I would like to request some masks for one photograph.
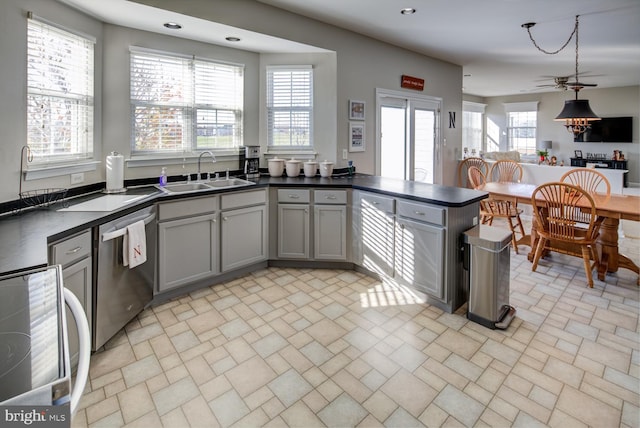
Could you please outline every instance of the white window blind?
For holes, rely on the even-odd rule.
[[[463,101],[462,139],[463,148],[467,148],[471,154],[474,149],[476,150],[476,157],[483,149],[484,114],[486,105],[484,104]]]
[[[132,151],[138,153],[161,152],[190,152],[207,149],[226,149],[239,147],[242,143],[243,83],[243,66],[216,62],[176,55],[132,49],[131,54],[131,98],[133,117],[133,134]]]
[[[73,33],[30,17],[27,22],[27,144],[33,152],[33,162],[63,162],[78,159],[91,158],[93,153],[94,79],[94,40]]]
[[[289,66],[285,67],[267,67],[267,106],[268,146],[275,148],[309,148],[313,146],[312,134],[313,128],[313,71],[311,66]]]

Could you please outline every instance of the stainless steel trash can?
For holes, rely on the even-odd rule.
[[[515,315],[515,308],[509,305],[510,253],[511,232],[504,229],[486,225],[478,225],[464,232],[464,267],[467,271],[465,276],[469,289],[469,294],[467,315],[468,319],[491,329],[506,329]]]

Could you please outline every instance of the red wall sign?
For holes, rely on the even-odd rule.
[[[401,86],[403,88],[418,90],[422,91],[424,88],[425,80],[419,78],[406,75],[402,75]]]

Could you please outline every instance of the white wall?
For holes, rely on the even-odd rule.
[[[366,152],[348,154],[359,172],[373,173],[375,164],[374,152],[375,130],[375,88],[400,90],[401,75],[405,74],[425,79],[425,89],[420,94],[443,98],[442,135],[446,142],[443,159],[444,184],[454,185],[457,156],[461,146],[462,70],[460,66],[427,57],[357,34],[251,0],[193,0],[189,1],[157,0],[137,0],[141,3],[204,19],[330,50],[337,53],[337,106],[329,105],[316,107],[330,109],[337,108],[336,128],[327,127],[324,131],[336,141],[333,155],[338,167],[346,166],[346,161],[341,159],[342,150],[348,148],[348,99],[366,101],[365,132]],[[448,111],[456,112],[458,126],[454,129],[448,129]]]
[[[347,166],[341,152],[348,147],[348,99],[358,99],[366,102],[366,152],[349,154],[359,172],[374,173],[375,109],[375,88],[400,90],[401,74],[413,75],[427,80],[423,94],[443,98],[443,137],[446,141],[444,156],[445,184],[454,184],[456,159],[461,143],[460,118],[457,129],[446,128],[448,112],[453,110],[461,119],[462,99],[462,67],[421,55],[344,30],[273,8],[251,0],[195,0],[187,2],[166,1],[165,8],[186,8],[185,13],[218,22],[331,50],[319,63],[322,77],[316,89],[322,91],[321,102],[316,103],[316,139],[319,159],[335,160],[337,168]],[[103,163],[105,155],[113,151],[122,152],[127,159],[130,153],[129,54],[129,44],[169,51],[186,52],[245,64],[245,112],[244,123],[245,141],[264,143],[264,133],[261,129],[260,114],[261,69],[269,63],[279,63],[292,57],[266,55],[165,36],[102,23],[52,0],[3,0],[0,4],[0,22],[3,26],[0,41],[0,122],[2,137],[0,150],[0,203],[18,199],[20,150],[26,143],[26,11],[30,10],[50,20],[95,36],[98,41],[96,48],[96,114],[95,157]],[[24,184],[24,190],[53,187],[71,187],[69,174],[44,180],[33,180]],[[161,164],[125,169],[125,179],[158,176]],[[96,171],[86,173],[83,185],[103,182],[105,178],[104,163]],[[185,172],[180,164],[168,165],[168,173],[172,175]],[[237,163],[229,160],[216,164],[215,169],[233,168]],[[190,163],[185,171],[194,172],[194,166]]]
[[[613,149],[622,150],[628,162],[629,176],[629,182],[633,184],[640,184],[640,145],[639,140],[640,86],[617,88],[591,88],[580,91],[579,99],[588,99],[593,111],[601,117],[633,116],[633,142],[621,144],[603,143],[574,143],[572,134],[567,131],[562,122],[557,122],[553,120],[562,109],[565,100],[571,99],[575,96],[572,91],[554,92],[503,97],[494,97],[484,98],[480,101],[487,104],[486,114],[488,133],[494,124],[498,128],[501,150],[506,150],[507,145],[506,136],[506,116],[503,103],[531,101],[539,101],[538,114],[537,141],[551,140],[553,146],[549,154],[557,156],[559,163],[562,159],[568,166],[570,158],[574,156],[574,150],[581,150],[584,157],[587,153],[605,153],[610,157],[613,153]]]
[[[27,74],[26,61],[27,27],[26,15],[28,11],[59,24],[96,37],[95,54],[95,116],[94,125],[96,131],[94,137],[96,158],[102,158],[102,101],[101,97],[102,73],[102,23],[86,16],[56,2],[45,0],[1,0],[0,5],[0,52],[2,60],[0,62],[0,203],[19,199],[20,175],[20,162],[21,148],[27,144],[26,101],[26,86]],[[23,183],[23,191],[43,188],[70,187],[70,174],[43,180],[30,181]],[[96,171],[85,173],[87,182],[103,181],[100,168]]]

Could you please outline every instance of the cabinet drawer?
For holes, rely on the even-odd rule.
[[[445,225],[445,219],[446,209],[419,203],[405,201],[403,200],[397,200],[397,214],[400,216],[443,226]]]
[[[160,221],[170,219],[210,213],[218,210],[219,202],[217,196],[207,196],[209,197],[188,199],[178,201],[166,202],[161,203],[158,208],[159,210],[158,217]]]
[[[278,189],[278,203],[310,203],[310,191],[307,189]]]
[[[65,267],[74,262],[91,255],[91,234],[89,230],[78,235],[60,242],[52,245],[52,252],[51,256],[53,264],[60,264]]]
[[[395,213],[395,202],[394,198],[374,194],[366,193],[361,193],[361,206],[363,207],[367,206],[372,207],[379,211],[390,213],[392,214]]]
[[[315,204],[347,204],[347,192],[344,190],[314,190],[314,200]]]
[[[248,206],[265,204],[267,199],[265,188],[260,190],[248,191],[244,192],[230,193],[221,195],[221,209],[225,210],[230,209]]]

